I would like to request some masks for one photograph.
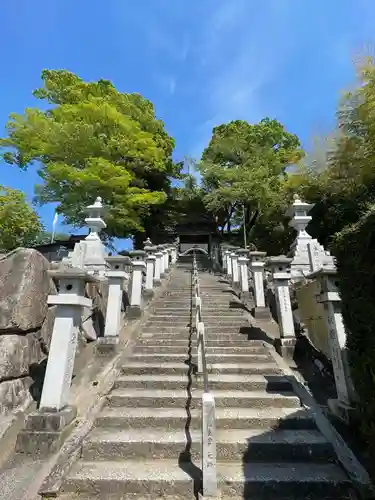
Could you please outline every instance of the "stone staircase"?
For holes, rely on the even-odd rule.
[[[124,359],[121,376],[117,379],[95,426],[82,445],[81,455],[64,479],[62,497],[68,499],[104,498],[109,499],[193,499],[201,489],[201,414],[200,410],[203,381],[196,373],[195,333],[191,328],[192,312],[190,263],[184,263],[175,269],[164,296],[155,302],[152,314],[144,325],[131,358]],[[249,340],[245,330],[249,327],[247,313],[236,307],[236,298],[220,277],[207,273],[200,273],[203,318],[206,328],[210,390],[215,394],[219,483],[222,498],[286,500],[353,498],[348,477],[336,462],[332,446],[317,429],[311,415],[302,406],[266,345],[260,340]]]

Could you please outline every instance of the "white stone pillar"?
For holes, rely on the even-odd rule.
[[[203,498],[206,499],[219,497],[218,492],[217,467],[216,460],[216,437],[215,414],[215,402],[213,394],[205,392],[202,397],[202,464],[203,486]]]
[[[143,250],[147,253],[146,260],[146,275],[144,291],[144,295],[149,298],[153,297],[154,291],[154,286],[155,288],[154,280],[156,261],[157,259],[155,255],[157,251],[157,247],[152,245],[151,241],[149,238],[145,241],[151,245],[145,245]]]
[[[222,260],[223,266],[222,266],[224,275],[225,274],[227,274],[228,268],[227,260],[227,256],[229,252],[229,250],[226,250],[226,249],[222,251]]]
[[[155,254],[156,260],[155,259],[154,276],[154,285],[155,287],[160,286],[161,282],[161,271],[163,254],[159,251],[158,250]]]
[[[335,380],[336,389],[338,398],[335,400],[329,400],[328,405],[331,411],[337,416],[346,422],[350,422],[350,414],[352,410],[351,404],[355,399],[355,392],[346,355],[346,333],[341,312],[341,300],[337,284],[337,272],[335,268],[324,268],[307,276],[310,279],[318,278],[320,284],[321,290],[318,301],[324,305],[325,316],[328,332],[328,339]]]
[[[177,250],[175,246],[174,245],[171,249],[171,261],[172,265],[176,264],[177,260]]]
[[[133,258],[132,263],[132,273],[130,282],[129,293],[129,300],[130,304],[128,308],[127,313],[130,318],[135,318],[140,316],[142,312],[142,303],[143,273],[146,267],[146,265],[143,259],[145,258],[145,252],[141,251],[134,251],[130,253]]]
[[[296,340],[291,302],[290,297],[289,284],[291,277],[289,266],[293,259],[282,256],[272,257],[268,259],[267,263],[271,268],[273,272],[272,277],[275,289],[277,309],[278,323],[280,333],[279,346],[276,346],[281,354],[289,356],[293,354]]]
[[[266,252],[253,251],[249,253],[250,257],[250,268],[253,276],[254,298],[255,305],[254,314],[255,318],[260,319],[268,319],[270,315],[269,309],[266,306],[265,300],[264,285],[264,272]]]
[[[238,257],[237,253],[233,252],[231,253],[232,271],[232,283],[233,287],[238,287],[239,285],[239,272],[238,261]]]
[[[248,264],[249,260],[246,256],[249,251],[242,249],[237,252],[238,256],[238,260],[239,272],[240,278],[241,298],[245,299],[249,299],[249,287],[248,268]]]
[[[160,263],[160,278],[165,278],[165,272],[166,274],[165,265],[165,258],[164,245],[160,245],[159,244],[158,249],[161,254]]]
[[[164,272],[165,274],[168,273],[169,269],[169,251],[167,246],[165,246],[163,251],[164,261]]]
[[[229,280],[231,281],[232,279],[232,264],[231,251],[229,250],[226,257],[227,257],[227,275]]]
[[[146,297],[152,297],[154,293],[154,271],[156,259],[155,255],[148,255],[146,258],[146,276],[145,287],[144,292]]]
[[[59,295],[48,295],[48,304],[57,306],[48,359],[40,403],[40,410],[58,412],[68,405],[77,344],[77,337],[83,308],[92,306],[92,300],[85,297],[85,283],[98,281],[82,270],[66,269],[62,271],[49,271],[48,274],[59,281]]]
[[[98,351],[104,351],[115,348],[119,341],[119,334],[121,326],[123,297],[124,282],[129,280],[129,274],[125,272],[125,266],[128,262],[128,257],[122,256],[110,256],[106,258],[106,263],[110,266],[110,270],[106,273],[108,281],[108,294],[106,315],[104,336],[98,338]]]

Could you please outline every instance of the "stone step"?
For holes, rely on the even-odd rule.
[[[107,396],[108,406],[144,407],[152,407],[157,408],[179,406],[184,408],[188,401],[191,409],[201,407],[202,390],[192,389],[188,394],[186,390],[155,390],[133,389],[115,389]],[[271,393],[263,391],[242,391],[232,390],[228,391],[218,390],[211,391],[215,398],[216,407],[247,408],[287,407],[300,408],[300,400],[291,392],[285,391],[281,391],[277,393]]]
[[[63,484],[63,489],[66,493],[61,496],[61,500],[89,500],[107,498],[111,500],[154,500],[158,498],[168,500],[194,500],[194,480],[199,484],[199,470],[195,465],[184,463],[184,470],[178,467],[175,460],[135,461],[125,461],[103,461],[89,462],[79,461],[73,466]],[[333,464],[297,463],[254,463],[244,464],[240,461],[232,463],[218,462],[219,484],[222,500],[307,500],[351,500],[356,497],[350,494],[351,486],[348,478],[339,466]]]
[[[127,374],[158,374],[179,373],[196,372],[196,365],[189,366],[188,364],[168,362],[170,363],[132,362],[130,361],[122,366],[122,373]],[[207,365],[208,374],[212,374],[216,373],[220,374],[224,373],[239,374],[259,374],[263,375],[282,374],[281,370],[273,363],[258,363],[254,364],[242,363],[211,363]]]
[[[262,409],[242,408],[215,408],[215,421],[217,429],[287,429],[316,429],[315,421],[306,409],[286,408],[266,408]],[[188,412],[185,408],[158,408],[156,412],[154,408],[144,407],[127,408],[121,407],[105,407],[96,420],[96,427],[144,428],[149,427],[183,429],[188,421],[190,426],[198,431],[201,431],[201,409],[195,409]]]
[[[193,344],[196,340],[193,334],[190,341],[188,334],[184,337],[174,336],[168,336],[164,335],[159,338],[155,338],[154,333],[146,334],[141,335],[140,339],[138,339],[137,344],[139,347],[146,346],[163,346],[188,347],[190,342]],[[232,347],[236,348],[247,347],[251,347],[254,349],[259,349],[259,353],[265,348],[261,340],[248,340],[245,338],[234,338],[233,334],[232,336],[227,336],[223,338],[206,338],[206,346],[210,348],[211,347],[223,348],[224,349]]]
[[[214,315],[205,314],[205,311],[203,310],[202,314],[204,322],[210,324],[224,323],[244,325],[248,323],[246,316],[242,315],[237,315],[232,316],[218,313]],[[158,322],[165,322],[170,323],[171,319],[174,322],[181,323],[188,322],[191,316],[195,319],[195,314],[191,315],[189,314],[184,317],[176,317],[162,314],[158,314],[152,313],[147,321]]]
[[[291,384],[285,377],[276,375],[262,376],[264,375],[246,375],[224,374],[210,374],[209,381],[209,386],[211,390],[230,390],[235,389],[247,391],[254,391],[266,390],[270,392],[275,391],[291,391]],[[173,375],[166,375],[148,374],[146,375],[123,375],[114,381],[114,389],[123,388],[166,389],[171,390],[187,389],[191,386],[194,388],[203,388],[203,377],[194,375],[189,378],[187,374]]]
[[[142,329],[142,334],[145,333],[149,334],[150,333],[180,334],[188,333],[191,328],[192,324],[195,328],[195,320],[191,322],[185,322],[176,325],[176,321],[171,320],[167,323],[163,324],[153,322],[145,325]],[[246,324],[234,325],[233,323],[224,326],[220,326],[220,324],[213,326],[209,324],[205,323],[205,331],[208,333],[214,332],[215,333],[219,333],[231,335],[241,333],[241,335],[246,334],[251,331],[251,327]]]
[[[273,361],[269,354],[245,354],[235,353],[219,354],[208,352],[206,355],[206,359],[208,363],[221,363],[225,362],[232,363],[247,363],[252,364],[261,362]],[[144,353],[132,353],[131,358],[132,362],[139,362],[148,361],[155,363],[160,362],[162,363],[170,361],[179,361],[180,363],[189,362],[197,364],[197,356],[188,357],[187,353],[150,353],[146,352]]]
[[[186,464],[184,470],[178,466],[175,459],[169,461],[165,460],[150,460],[128,461],[103,461],[85,462],[81,460],[74,464],[64,481],[62,489],[66,492],[88,495],[88,498],[98,498],[98,495],[118,495],[118,499],[123,499],[124,494],[130,495],[135,494],[134,500],[142,500],[140,495],[151,495],[151,499],[164,498],[169,495],[177,498],[194,500],[194,486],[193,479],[198,473],[197,466]]]
[[[189,308],[194,307],[194,301],[191,297],[183,299],[165,300],[153,302],[153,307],[159,309]],[[203,304],[203,298],[202,301],[203,305],[210,308],[214,309],[218,307],[223,308],[230,308],[237,309],[229,304],[236,304],[240,305],[241,303],[237,301],[229,301],[226,297],[222,300],[209,300],[205,299]]]
[[[134,350],[134,354],[144,353],[167,354],[171,353],[174,354],[183,354],[187,355],[190,351],[196,357],[197,345],[196,339],[192,338],[191,345],[186,341],[182,344],[174,344],[173,342],[169,344],[156,344],[151,342],[140,344],[138,343]],[[223,354],[259,354],[268,355],[267,349],[263,346],[253,346],[249,345],[233,346],[230,345],[226,346],[218,346],[206,345],[207,353],[216,354],[216,355]]]
[[[217,460],[268,461],[326,461],[333,460],[333,447],[318,430],[297,430],[233,429],[216,429],[216,446]],[[131,458],[135,459],[178,459],[189,447],[189,454],[194,461],[199,461],[201,454],[201,431],[191,430],[187,439],[184,427],[179,430],[155,428],[139,429],[95,428],[83,442],[81,456],[83,460],[123,460]]]
[[[179,341],[187,342],[191,339],[192,343],[196,338],[196,334],[194,330],[186,329],[180,332],[164,332],[155,328],[151,331],[146,331],[141,334],[140,341],[159,340],[166,340],[173,343]],[[260,339],[249,339],[250,334],[246,332],[242,333],[238,330],[230,332],[227,330],[224,332],[213,330],[209,330],[205,329],[206,339],[209,342],[213,341],[224,342],[234,342],[241,341],[250,342]]]
[[[318,500],[349,499],[348,492],[351,488],[349,479],[340,467],[334,464],[304,463],[245,463],[240,462],[226,462],[218,463],[218,474],[220,478],[219,487],[223,497],[227,496],[232,499],[234,495],[245,500]]]
[[[236,311],[224,310],[219,308],[215,311],[208,311],[203,307],[202,314],[205,322],[208,322],[210,318],[214,318],[221,317],[228,319],[229,318],[237,318],[243,320],[247,320],[247,316],[242,313],[243,312],[238,310]],[[184,319],[192,317],[195,318],[195,311],[192,313],[187,310],[184,312],[178,312],[178,313],[171,311],[159,310],[151,311],[150,314],[151,317],[166,317],[180,319]]]

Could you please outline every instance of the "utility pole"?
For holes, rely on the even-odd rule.
[[[247,246],[246,228],[245,205],[245,204],[242,205],[243,209],[243,223],[244,243],[244,247],[246,250]]]

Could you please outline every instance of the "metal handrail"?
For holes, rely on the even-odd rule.
[[[198,372],[202,373],[203,377],[204,391],[202,397],[202,469],[203,479],[202,483],[203,497],[212,498],[217,497],[217,489],[218,483],[217,478],[216,457],[215,402],[214,395],[209,392],[208,374],[207,367],[204,323],[202,320],[202,300],[200,295],[200,291],[196,258],[194,251],[193,260],[193,279],[195,299],[197,345],[198,367]]]
[[[208,375],[207,370],[206,353],[205,336],[204,323],[202,320],[202,300],[200,296],[200,291],[197,266],[195,254],[194,253],[193,262],[193,280],[195,288],[195,299],[196,321],[197,345],[198,353],[197,351],[198,359],[198,372],[202,373],[203,376],[204,392],[209,393]]]

